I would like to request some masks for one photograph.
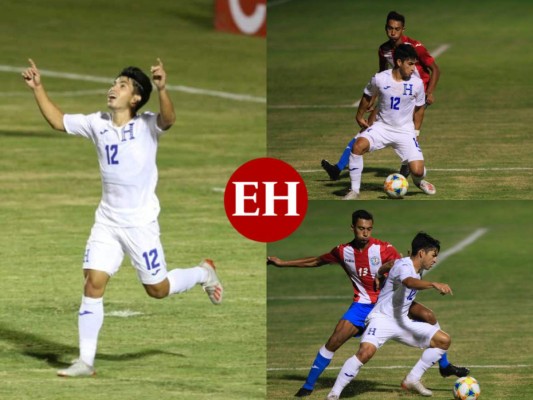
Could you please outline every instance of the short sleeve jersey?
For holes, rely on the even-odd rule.
[[[417,77],[412,75],[408,80],[396,81],[393,77],[392,70],[387,70],[375,74],[365,88],[364,93],[369,96],[379,95],[379,108],[376,120],[384,123],[392,129],[400,131],[414,131],[414,124],[413,117],[415,106],[422,107],[425,103],[425,95],[422,81]]]
[[[352,283],[354,294],[353,301],[365,304],[374,304],[377,300],[379,290],[374,290],[374,282],[375,276],[382,264],[401,258],[396,249],[389,242],[384,242],[371,237],[365,249],[359,250],[353,247],[353,242],[337,246],[328,253],[321,255],[320,258],[327,263],[337,263],[342,267],[350,279]]]
[[[415,271],[412,261],[408,256],[397,260],[390,271],[383,288],[380,294],[376,305],[369,316],[369,318],[384,316],[398,319],[407,318],[409,309],[417,294],[417,290],[407,288],[402,282],[407,278],[412,277],[417,279],[421,278],[420,274]]]
[[[419,59],[417,66],[416,74],[423,81],[425,91],[427,87],[430,78],[430,73],[429,66],[435,62],[434,58],[430,54],[424,45],[421,42],[403,35],[402,42],[406,44],[410,44],[414,47]],[[378,54],[380,61],[380,65],[384,60],[388,64],[390,68],[394,68],[394,62],[393,58],[394,54],[394,49],[389,40],[380,46],[378,50]]]
[[[157,125],[157,115],[148,111],[137,115],[122,127],[114,126],[110,113],[97,112],[89,115],[75,114],[64,114],[64,125],[67,133],[90,139],[95,145],[98,158],[102,184],[102,197],[96,212],[96,222],[114,226],[126,227],[141,226],[157,220],[160,209],[158,198],[155,193],[158,177],[156,158],[159,135],[163,132]]]

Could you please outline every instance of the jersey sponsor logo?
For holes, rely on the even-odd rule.
[[[382,89],[386,90],[392,87],[390,86],[386,86]]]
[[[356,260],[352,259],[345,258],[345,262],[348,263],[354,263],[355,261]]]

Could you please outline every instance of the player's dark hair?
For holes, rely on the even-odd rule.
[[[372,222],[374,221],[373,216],[370,212],[361,209],[361,210],[354,211],[352,214],[352,225],[355,225],[358,219],[371,220]]]
[[[401,22],[404,27],[405,25],[405,17],[401,14],[395,11],[392,11],[388,13],[386,21],[386,27],[387,25],[389,20],[392,20]]]
[[[136,67],[131,66],[123,69],[117,77],[124,76],[129,78],[132,80],[134,88],[134,93],[135,93],[141,96],[141,101],[138,102],[134,110],[136,112],[143,106],[148,102],[152,89],[152,85],[149,77],[140,69]]]
[[[405,43],[397,46],[394,52],[394,63],[395,67],[397,64],[397,60],[401,60],[403,62],[406,60],[418,60],[418,55],[416,52],[415,47],[410,44],[405,44]]]
[[[439,252],[440,250],[440,241],[432,237],[428,234],[424,232],[419,232],[412,241],[411,246],[411,254],[416,255],[420,250],[429,251],[435,249]]]

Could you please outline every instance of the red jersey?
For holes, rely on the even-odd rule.
[[[402,36],[402,42],[414,46],[420,61],[416,64],[417,68],[416,72],[418,77],[424,82],[425,90],[427,86],[430,79],[430,71],[428,67],[434,63],[434,59],[422,43],[406,36]],[[394,65],[393,57],[394,53],[394,48],[390,41],[387,41],[380,46],[378,52],[380,63],[380,65],[386,61],[388,65],[392,68]]]
[[[370,238],[368,244],[363,250],[359,250],[352,246],[353,242],[337,246],[328,253],[321,255],[320,259],[328,263],[336,263],[342,266],[352,283],[354,292],[354,302],[368,304],[372,304],[376,303],[379,293],[379,289],[374,291],[374,277],[383,263],[401,258],[398,252],[390,243],[381,241],[374,238]]]

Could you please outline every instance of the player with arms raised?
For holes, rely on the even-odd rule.
[[[70,366],[57,372],[61,376],[89,376],[95,374],[94,366],[98,337],[104,319],[103,296],[109,280],[119,269],[125,254],[129,256],[148,295],[155,298],[162,298],[189,290],[197,284],[202,286],[213,304],[221,304],[223,290],[211,260],[203,260],[197,267],[167,271],[157,220],[160,209],[155,191],[157,182],[156,154],[160,136],[173,125],[175,118],[174,107],[166,89],[166,73],[160,60],[151,68],[152,78],[158,92],[160,110],[158,114],[147,112],[138,115],[138,110],[149,100],[152,87],[150,80],[138,67],[128,67],[120,72],[108,92],[106,103],[111,112],[97,112],[89,115],[75,114],[64,114],[49,98],[41,82],[41,75],[35,63],[30,59],[30,66],[21,74],[32,91],[41,112],[52,128],[91,140],[96,147],[102,180],[102,198],[96,212],[94,225],[87,243],[83,265],[85,284],[78,318],[80,358]]]

